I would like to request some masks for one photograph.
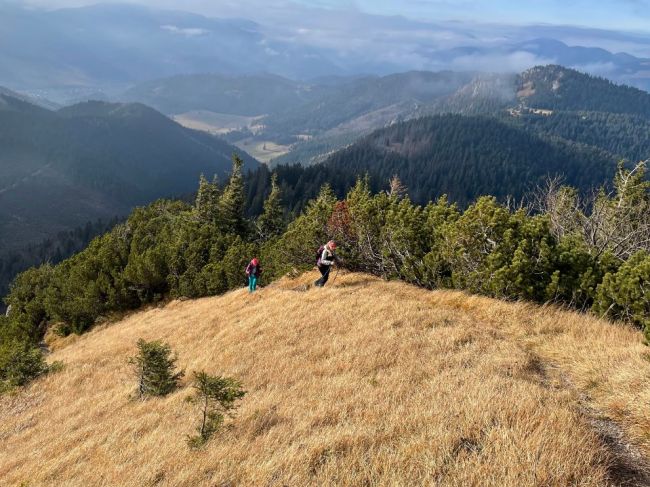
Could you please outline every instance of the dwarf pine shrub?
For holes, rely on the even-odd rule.
[[[48,367],[39,349],[29,344],[12,342],[0,345],[0,391],[5,390],[24,385],[48,371]]]
[[[154,341],[148,342],[142,339],[137,342],[138,354],[130,358],[129,362],[133,367],[138,383],[138,389],[137,393],[139,398],[143,398],[147,396],[164,396],[174,391],[178,386],[184,372],[176,370],[176,365],[177,357],[173,355],[171,348],[168,344],[158,341]]]
[[[645,330],[646,343],[650,343],[650,254],[640,251],[623,264],[617,272],[607,274],[598,288],[597,297],[594,307],[595,311],[602,315],[635,323]]]

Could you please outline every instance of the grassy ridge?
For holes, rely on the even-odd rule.
[[[601,440],[602,430],[594,426],[593,417],[623,432],[633,451],[650,454],[649,426],[643,405],[650,398],[648,353],[635,330],[555,308],[503,302],[451,291],[430,292],[398,282],[387,282],[361,274],[342,274],[328,289],[308,290],[306,285],[315,278],[313,272],[295,280],[283,279],[250,297],[243,289],[220,297],[180,302],[138,313],[112,326],[53,342],[51,360],[63,360],[67,368],[54,376],[46,376],[15,395],[0,398],[0,476],[10,486],[27,480],[32,485],[272,485],[502,485],[567,485],[598,486],[620,481],[621,458]],[[190,390],[184,388],[165,399],[138,402],[127,399],[135,386],[126,361],[139,338],[167,340],[179,354],[179,365],[189,372],[200,369],[238,377],[249,391],[234,422],[202,452],[192,454],[183,440],[195,425],[184,401]],[[642,480],[641,471],[629,473]]]

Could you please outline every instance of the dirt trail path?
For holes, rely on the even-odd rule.
[[[589,328],[567,329],[565,312],[551,306],[543,307],[521,303],[512,308],[505,304],[491,307],[481,306],[486,298],[472,297],[472,310],[487,321],[486,325],[510,336],[512,340],[518,342],[531,358],[531,366],[545,385],[569,390],[575,397],[575,401],[580,413],[591,426],[608,452],[610,464],[608,470],[612,484],[622,487],[639,487],[650,486],[650,437],[644,426],[649,423],[639,419],[646,414],[648,404],[642,397],[650,395],[641,383],[631,386],[623,380],[629,380],[629,372],[615,372],[616,356],[625,357],[625,363],[620,363],[621,369],[635,361],[640,362],[640,369],[649,371],[650,354],[643,346],[639,335],[636,355],[612,342],[609,349],[601,346],[590,346]],[[629,333],[636,334],[632,328],[624,325],[612,325],[607,331],[613,335]],[[576,321],[590,322],[594,319],[588,315],[576,315]]]

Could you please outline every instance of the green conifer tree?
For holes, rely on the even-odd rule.
[[[48,366],[45,361],[41,352],[38,348],[29,342],[16,339],[6,341],[0,340],[0,393],[11,388],[24,385],[48,371]],[[2,326],[2,320],[0,320],[0,326]]]
[[[228,183],[219,199],[218,207],[219,211],[219,222],[222,229],[225,233],[231,233],[241,235],[245,234],[246,224],[244,216],[245,210],[245,203],[244,184],[242,172],[243,161],[237,155],[233,155],[233,164],[232,173]]]
[[[185,373],[182,371],[176,371],[176,365],[177,357],[173,356],[171,348],[168,344],[158,341],[148,342],[142,339],[137,341],[138,353],[136,356],[129,358],[129,363],[133,366],[138,382],[138,395],[141,399],[146,396],[164,396],[174,391],[178,386],[180,380]]]
[[[330,237],[328,230],[328,224],[335,206],[337,199],[330,186],[326,184],[322,188],[317,198],[309,202],[304,213],[296,219],[289,225],[287,230],[278,241],[276,248],[267,258],[267,264],[276,269],[279,275],[295,269],[307,269],[314,265],[316,259],[314,255],[320,245],[328,241]]]
[[[219,210],[218,206],[219,204],[220,194],[217,177],[215,175],[212,182],[209,182],[202,173],[200,177],[199,186],[195,202],[195,211],[197,216],[200,221],[206,223],[211,222],[215,222],[218,220]]]
[[[285,228],[285,221],[280,187],[277,182],[277,174],[274,173],[271,178],[272,188],[270,193],[264,204],[264,209],[262,214],[259,218],[257,224],[258,231],[262,240],[267,240],[281,235]]]
[[[188,443],[190,447],[197,448],[205,444],[216,431],[220,428],[223,423],[225,415],[231,415],[236,407],[236,402],[242,399],[246,393],[238,381],[232,378],[210,375],[203,371],[194,372],[194,384],[195,394],[187,399],[199,407],[201,414],[200,424],[197,428],[197,435],[188,437]]]

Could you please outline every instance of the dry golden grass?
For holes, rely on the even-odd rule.
[[[358,274],[342,275],[330,288],[303,290],[314,277],[313,273],[294,280],[285,279],[251,296],[244,289],[222,297],[171,303],[164,308],[145,311],[62,345],[50,358],[67,364],[62,372],[43,378],[19,394],[0,398],[0,483],[7,485],[126,486],[130,485],[209,486],[395,485],[594,486],[620,484],[621,467],[598,430],[617,431],[616,424],[640,453],[650,454],[650,362],[639,332],[554,308],[503,302],[451,292],[431,292]],[[167,340],[179,354],[179,363],[187,372],[202,369],[239,378],[248,391],[236,418],[201,451],[189,451],[184,438],[194,430],[199,415],[184,400],[189,394],[188,385],[166,398],[139,401],[128,398],[136,386],[126,361],[140,338]]]

